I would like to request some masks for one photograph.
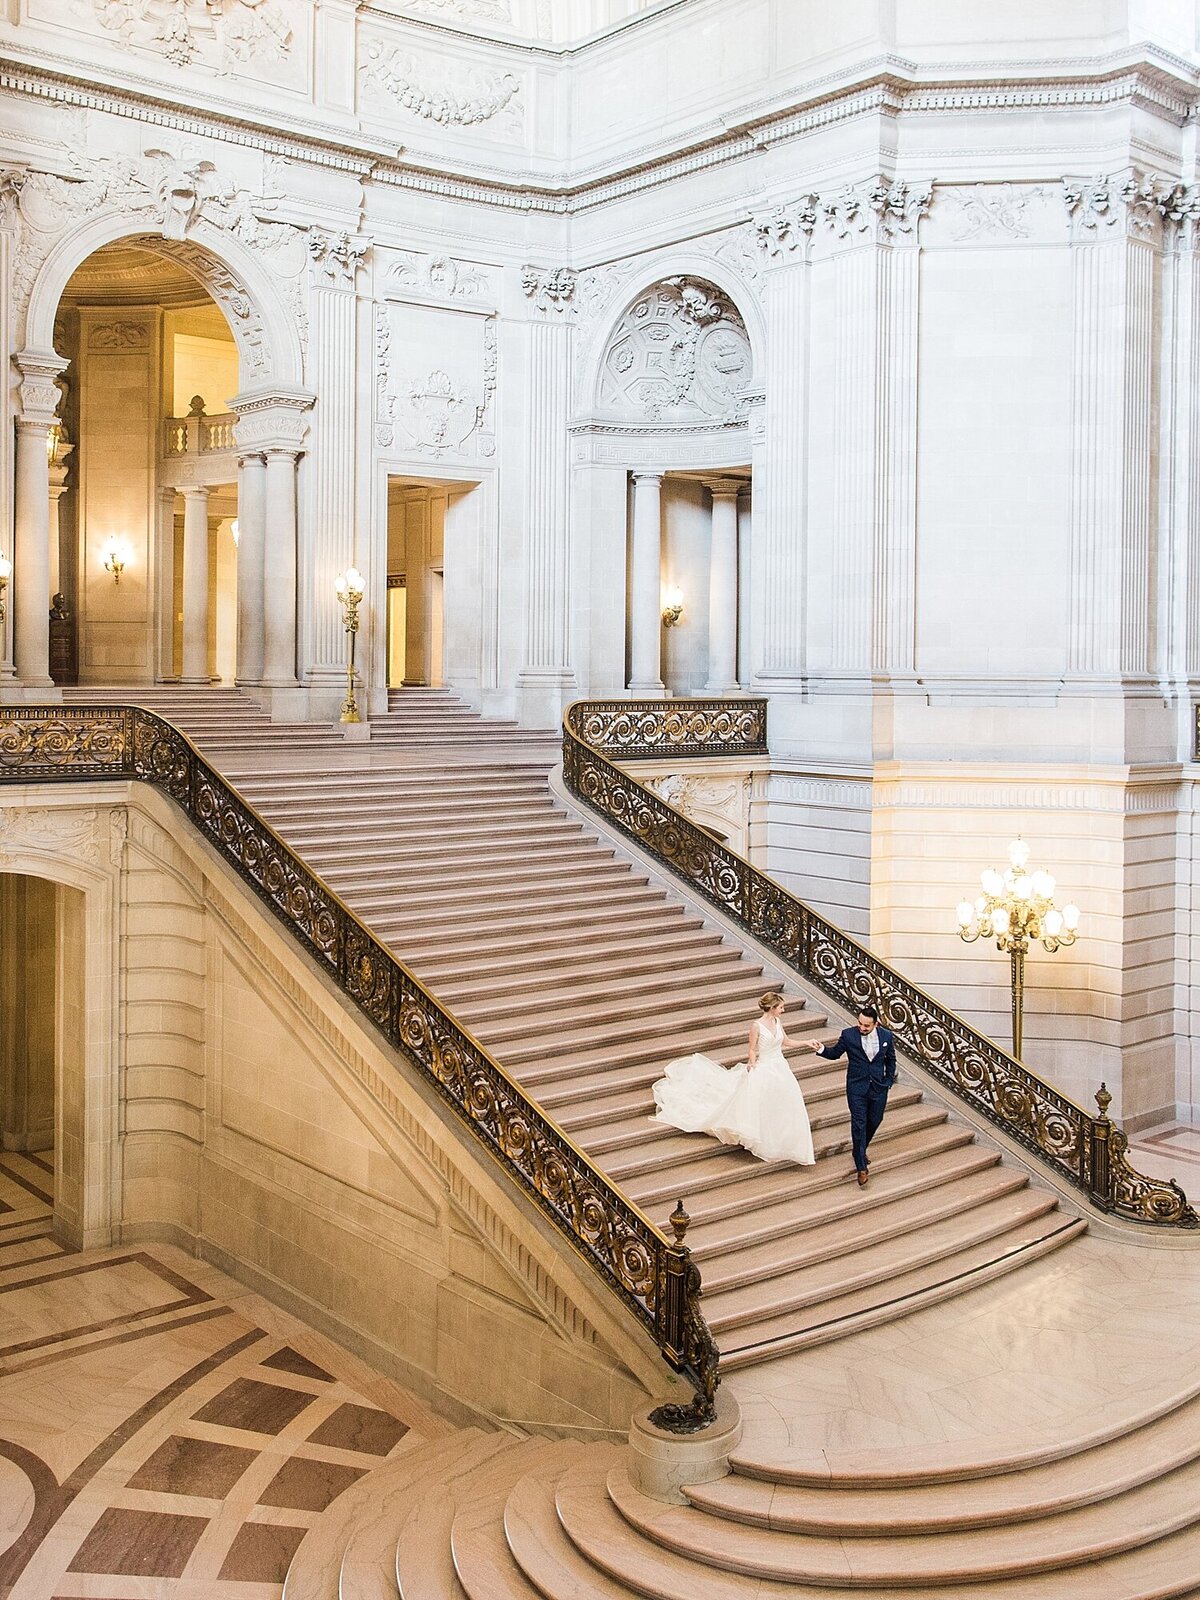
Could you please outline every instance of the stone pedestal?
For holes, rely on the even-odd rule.
[[[656,1427],[648,1418],[659,1402],[651,1403],[635,1412],[630,1429],[630,1476],[635,1486],[645,1495],[671,1505],[687,1503],[681,1487],[716,1481],[730,1473],[729,1457],[742,1439],[741,1411],[733,1394],[724,1388],[718,1390],[715,1421],[706,1429],[690,1435],[677,1435]]]

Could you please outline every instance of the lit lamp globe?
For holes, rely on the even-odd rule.
[[[1044,920],[1044,928],[1045,934],[1052,938],[1056,937],[1063,931],[1064,921],[1062,913],[1055,909],[1047,913]]]
[[[1063,925],[1068,932],[1076,932],[1080,919],[1079,908],[1073,904],[1069,903],[1062,908]]]
[[[1030,854],[1030,846],[1020,837],[1010,843],[1008,854],[1010,862],[1014,870],[1019,873],[1023,871],[1028,862]]]
[[[957,921],[960,928],[969,928],[975,914],[975,907],[971,902],[963,900],[959,903],[956,910]]]
[[[997,897],[1003,892],[1004,884],[1001,874],[993,869],[987,869],[981,875],[981,885],[986,894],[993,897]]]
[[[1032,877],[1033,892],[1036,897],[1046,901],[1052,899],[1056,885],[1056,881],[1052,875],[1044,871],[1036,871]]]
[[[11,576],[12,572],[12,561],[6,556],[0,553],[0,583],[6,583]]]

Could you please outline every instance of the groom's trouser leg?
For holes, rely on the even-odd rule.
[[[868,1145],[882,1122],[886,1109],[888,1092],[887,1088],[872,1086],[869,1090],[866,1099],[864,1154]]]
[[[868,1135],[868,1093],[864,1091],[848,1091],[847,1097],[850,1112],[852,1151],[856,1170],[861,1172],[866,1170],[867,1163],[866,1150]]]

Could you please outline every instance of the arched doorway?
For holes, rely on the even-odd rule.
[[[195,275],[169,256],[123,242],[100,247],[77,268],[64,288],[55,323],[55,349],[68,363],[59,379],[59,423],[50,434],[50,669],[56,683],[233,682],[236,670],[238,460],[231,400],[241,391],[239,354],[228,321]]]
[[[18,1227],[32,1239],[52,1230],[65,1243],[79,1243],[83,1230],[85,1136],[83,1094],[85,1044],[84,935],[84,894],[75,888],[33,875],[0,871],[0,1225]]]

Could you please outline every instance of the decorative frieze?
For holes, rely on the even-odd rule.
[[[1032,196],[1030,190],[1017,188],[1010,184],[980,184],[948,189],[947,196],[950,206],[957,211],[957,219],[951,226],[951,235],[955,242],[963,243],[993,237],[1012,239],[1028,239],[1032,234],[1026,213]]]
[[[397,292],[407,298],[437,302],[478,302],[492,295],[491,277],[471,264],[443,254],[425,254],[413,251],[404,251],[399,253],[385,280],[385,292]]]
[[[439,17],[455,21],[479,21],[506,24],[512,21],[511,0],[404,0],[401,9],[407,13]]]
[[[55,856],[65,855],[87,863],[97,863],[100,853],[100,813],[95,809],[80,810],[6,805],[0,807],[0,862],[5,863],[19,859],[29,852]]]
[[[88,336],[88,350],[94,352],[146,351],[150,341],[150,330],[148,322],[119,318],[111,321],[96,323],[91,326]]]

